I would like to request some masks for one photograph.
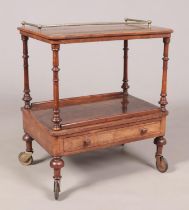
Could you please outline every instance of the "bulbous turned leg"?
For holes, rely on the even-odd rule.
[[[23,141],[27,142],[26,143],[26,152],[21,152],[18,157],[19,160],[21,164],[28,166],[26,165],[31,165],[33,162],[33,156],[32,158],[33,151],[32,144],[33,138],[26,133],[25,133],[23,137]]]
[[[55,200],[58,200],[59,196],[60,188],[61,172],[61,168],[64,167],[64,161],[59,157],[54,157],[50,162],[50,167],[54,169],[54,177],[53,175],[54,181],[54,194]]]
[[[155,155],[156,159],[156,166],[158,170],[162,173],[166,172],[168,168],[168,164],[166,159],[163,157],[162,153],[163,147],[166,143],[166,139],[162,136],[158,137],[157,136],[154,140],[154,144],[156,144],[157,148],[157,150]]]

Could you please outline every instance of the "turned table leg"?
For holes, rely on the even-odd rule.
[[[57,201],[59,197],[60,188],[61,172],[61,168],[64,167],[64,161],[59,157],[54,157],[50,162],[50,167],[54,169],[54,177],[53,175],[54,181],[54,196]]]
[[[23,35],[21,35],[21,37],[23,44],[23,58],[24,76],[24,94],[23,98],[24,104],[24,109],[30,110],[29,109],[31,108],[31,104],[30,102],[32,99],[30,95],[29,80],[28,62],[28,57],[29,59],[28,52],[28,37]],[[26,143],[26,152],[21,152],[18,157],[21,164],[26,165],[31,165],[33,161],[32,155],[33,151],[32,146],[32,140],[33,140],[26,132],[23,137],[23,139]]]
[[[33,139],[33,138],[26,133],[25,133],[23,137],[23,141],[27,142],[26,143],[26,152],[30,152],[33,153],[32,143]]]
[[[23,137],[23,141],[25,141],[26,145],[26,152],[21,152],[18,157],[21,164],[26,165],[31,165],[33,162],[33,156],[32,158],[33,151],[32,144],[33,138],[26,133],[25,133]]]
[[[58,73],[60,69],[59,68],[59,58],[58,53],[60,46],[57,44],[52,44],[53,58],[53,69],[52,67],[53,75],[53,90],[54,104],[53,113],[52,122],[54,123],[53,128],[53,130],[60,130],[60,122],[63,120],[60,118],[59,101],[59,80]]]
[[[156,166],[159,171],[163,173],[167,171],[168,167],[168,165],[167,160],[163,157],[162,153],[163,147],[166,143],[166,139],[162,136],[158,137],[157,136],[154,140],[154,144],[156,144],[157,148],[155,156],[156,158]]]
[[[165,113],[167,112],[166,107],[167,103],[168,105],[167,98],[167,78],[168,60],[169,60],[168,55],[169,45],[170,41],[170,37],[166,37],[164,38],[163,39],[164,44],[163,59],[163,71],[162,80],[161,97],[159,102],[160,106],[162,112]],[[155,154],[156,160],[156,166],[159,171],[163,173],[164,172],[166,172],[168,168],[168,164],[165,158],[163,157],[162,152],[163,147],[166,143],[166,139],[162,136],[155,138],[154,143],[157,147],[156,156]]]

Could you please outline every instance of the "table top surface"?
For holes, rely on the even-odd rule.
[[[95,24],[81,24],[65,25],[54,27],[45,27],[40,29],[36,27],[32,26],[25,25],[17,29],[22,33],[28,34],[50,40],[61,40],[78,39],[97,38],[104,37],[108,37],[115,36],[113,37],[124,36],[130,36],[159,35],[171,34],[173,31],[172,29],[153,26],[149,28],[148,26],[144,25],[140,25],[132,24],[134,25],[127,24],[123,22],[124,23],[113,23],[109,24],[104,23],[100,24],[101,23]]]

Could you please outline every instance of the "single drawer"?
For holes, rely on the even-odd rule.
[[[107,145],[115,144],[117,142],[130,140],[130,139],[147,138],[153,134],[155,135],[156,134],[160,133],[161,129],[161,123],[162,122],[158,121],[157,122],[141,124],[139,125],[131,126],[120,128],[104,131],[92,133],[80,136],[69,137],[64,139],[64,152],[72,152],[80,150],[84,150],[88,148],[95,147],[99,147]]]

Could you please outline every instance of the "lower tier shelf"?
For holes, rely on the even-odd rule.
[[[26,133],[27,133],[46,149],[53,156],[67,155],[111,146],[118,144],[164,135],[165,129],[165,118],[167,113],[163,113],[159,107],[145,101],[132,96],[126,96],[119,92],[117,93],[112,93],[64,99],[60,100],[60,111],[62,122],[60,131],[52,131],[53,126],[51,121],[53,112],[53,101],[37,103],[33,103],[31,109],[29,110],[22,109],[23,113],[24,129]]]

